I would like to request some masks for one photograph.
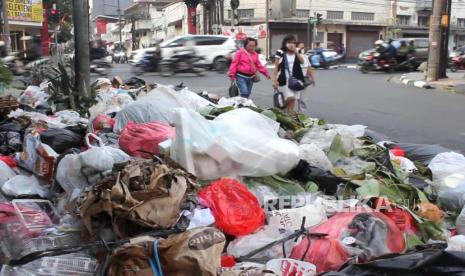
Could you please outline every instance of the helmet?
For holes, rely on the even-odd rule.
[[[380,46],[384,44],[384,41],[382,40],[379,40],[375,41],[374,45],[376,46]]]

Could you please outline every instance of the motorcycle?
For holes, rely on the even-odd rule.
[[[121,50],[119,51],[115,51],[112,56],[112,59],[114,63],[120,64],[127,63],[127,57],[125,52]]]
[[[159,50],[155,50],[157,51],[150,51],[144,52],[141,58],[137,63],[133,64],[132,70],[135,75],[139,76],[146,72],[158,72],[159,70],[159,64],[161,60],[161,55]]]
[[[216,58],[213,64],[213,70],[217,71],[219,73],[226,73],[229,68],[232,62],[233,57],[236,50],[232,51],[225,57],[220,57]]]
[[[315,68],[319,68],[328,69],[332,66],[334,66],[338,65],[343,55],[339,55],[336,51],[329,49],[321,49],[317,51],[309,51],[307,54],[309,58],[312,67]]]
[[[108,74],[109,69],[112,68],[111,62],[111,56],[108,56],[101,59],[96,59],[91,61],[90,66],[90,71],[91,73],[95,73],[103,76]]]
[[[360,66],[360,71],[365,74],[371,71],[383,71],[388,73],[392,73],[396,71],[407,71],[411,72],[415,71],[417,67],[414,56],[407,56],[404,61],[399,62],[399,60],[394,57],[388,58],[383,57],[379,52],[375,52],[368,56],[365,60]]]
[[[452,57],[449,61],[449,67],[452,72],[456,72],[459,70],[464,70],[465,68],[465,56],[463,55],[459,55]]]
[[[167,77],[171,76],[177,73],[194,73],[200,76],[205,75],[205,69],[206,65],[204,57],[194,56],[174,55],[169,58],[163,59],[160,63],[160,69],[162,76]]]

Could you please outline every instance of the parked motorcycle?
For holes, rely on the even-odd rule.
[[[206,71],[206,63],[204,57],[194,56],[174,55],[169,58],[163,59],[160,63],[160,69],[162,76],[168,77],[174,75],[178,73],[194,73],[200,76],[204,75]]]
[[[146,72],[158,72],[159,70],[159,65],[162,58],[159,50],[155,50],[157,51],[148,51],[144,53],[142,57],[137,63],[133,64],[132,70],[135,75],[139,76]]]

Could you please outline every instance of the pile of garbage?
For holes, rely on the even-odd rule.
[[[107,79],[96,80],[97,101],[85,118],[73,110],[56,111],[48,105],[46,87],[28,87],[12,111],[4,112],[0,128],[0,216],[2,275],[317,275],[384,274],[406,272],[416,275],[465,272],[465,156],[441,146],[399,143],[362,126],[333,124],[301,114],[288,114],[279,109],[258,107],[250,100],[239,98],[222,98],[205,92],[197,94],[182,86],[146,86],[144,81],[134,78],[123,85],[118,77],[118,85]]]

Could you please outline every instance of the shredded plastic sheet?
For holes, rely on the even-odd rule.
[[[317,145],[313,144],[304,144],[299,146],[300,152],[300,158],[308,162],[311,166],[319,168],[326,171],[330,171],[334,168],[327,156]]]
[[[79,113],[74,111],[66,110],[58,112],[53,116],[48,116],[41,113],[35,112],[28,112],[21,109],[16,110],[11,112],[8,116],[10,118],[17,118],[23,116],[29,117],[32,121],[37,122],[42,121],[47,123],[50,128],[63,128],[71,126],[75,126],[81,124],[88,125],[88,120],[80,117]]]
[[[304,136],[300,141],[300,144],[314,144],[319,147],[322,151],[328,152],[330,148],[333,141],[337,134],[341,135],[343,150],[349,154],[353,149],[361,147],[362,143],[358,138],[363,136],[365,131],[366,126],[358,125],[349,126],[341,125],[334,125],[328,124],[323,126],[315,126],[310,129]]]
[[[173,121],[176,128],[176,136],[171,147],[171,157],[189,172],[201,179],[209,180],[227,176],[241,175],[258,177],[287,172],[297,165],[299,158],[299,147],[291,141],[279,138],[277,134],[279,124],[265,116],[248,109],[238,109],[222,114],[212,121],[208,121],[195,111],[184,109],[178,109],[174,114]]]

